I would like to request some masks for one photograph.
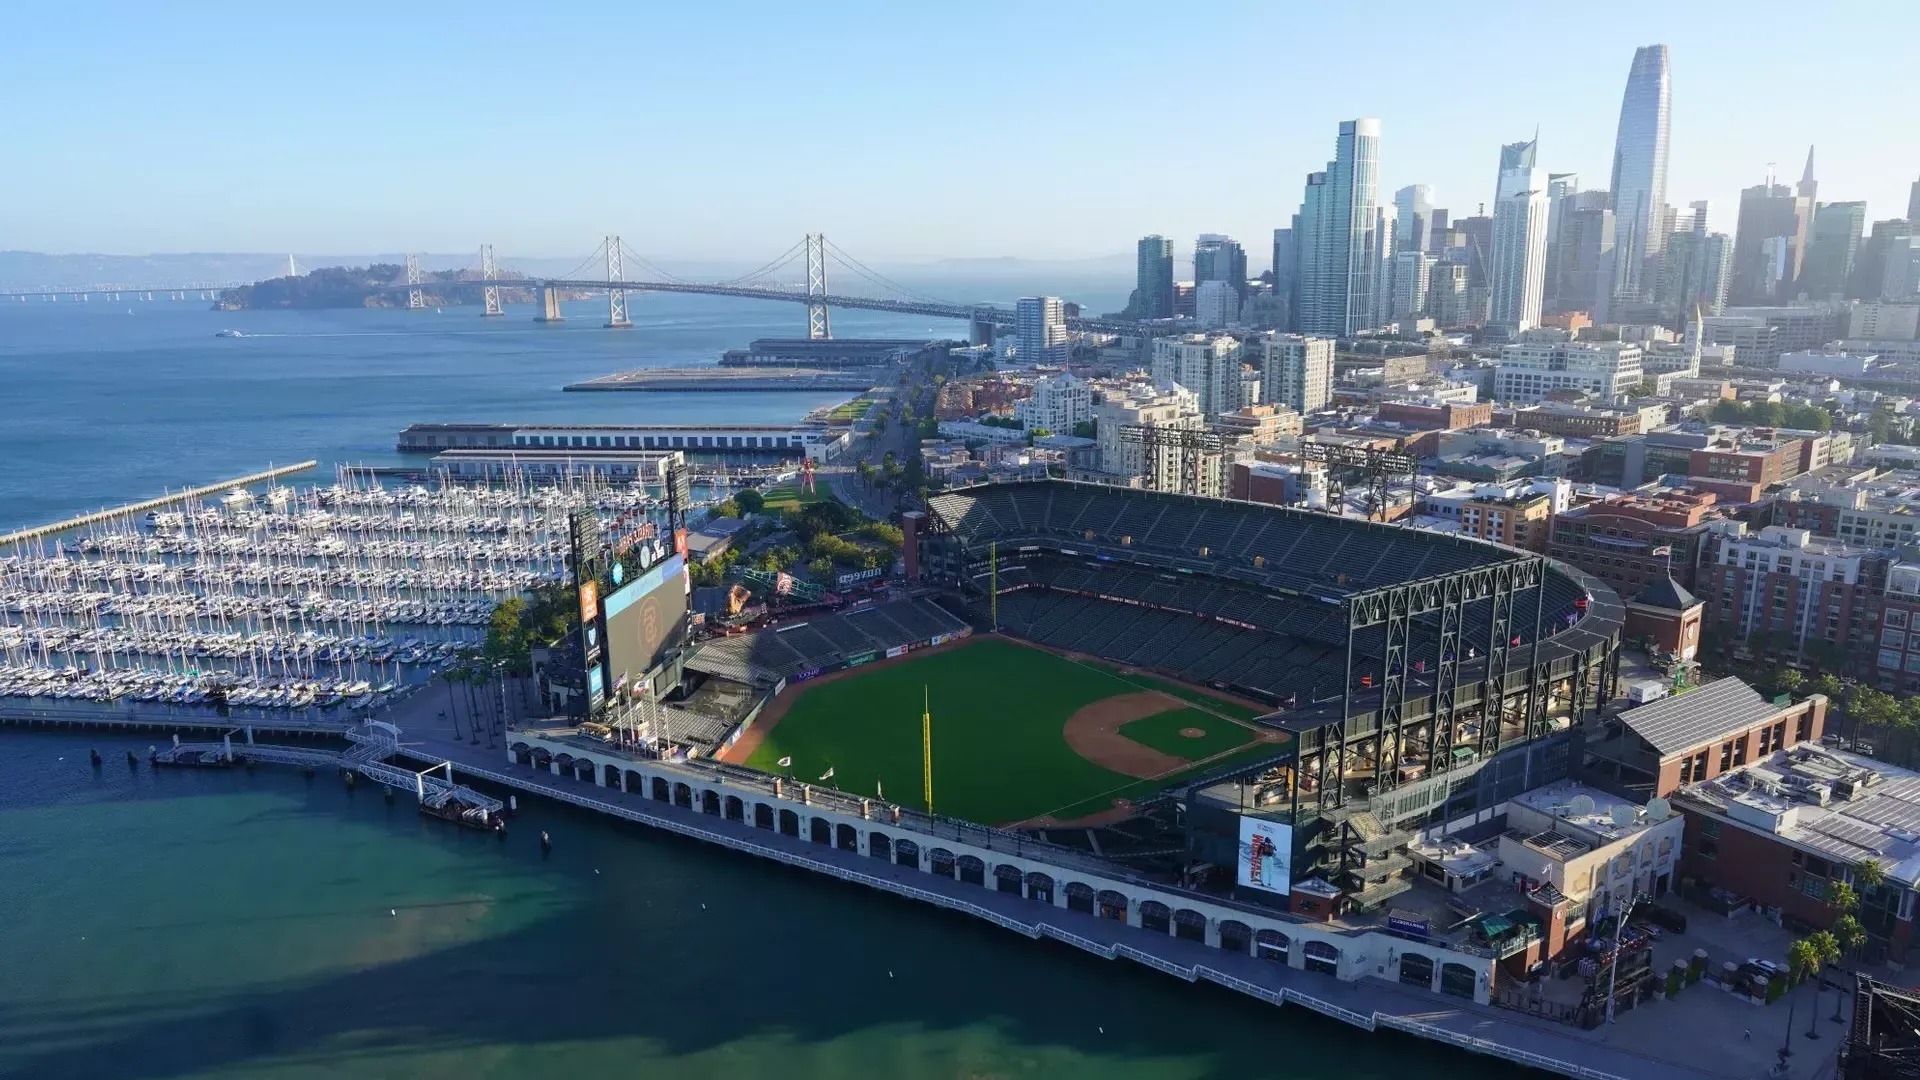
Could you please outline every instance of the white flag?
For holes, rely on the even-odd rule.
[[[778,760],[777,765],[778,767],[785,768],[791,767],[792,763],[792,759],[789,755]]]
[[[835,771],[831,766],[827,771],[819,777],[819,780],[823,782],[830,779],[834,776]]]
[[[881,781],[877,779],[876,782],[876,797],[884,800],[883,785]]]

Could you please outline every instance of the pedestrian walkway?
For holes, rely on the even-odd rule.
[[[848,881],[975,916],[1032,938],[1052,938],[1109,959],[1126,958],[1189,981],[1208,980],[1274,1004],[1297,1004],[1367,1030],[1388,1028],[1584,1080],[1746,1080],[1761,1074],[1715,1050],[1700,1032],[1641,1040],[1624,1022],[1607,1031],[1589,1032],[1372,978],[1347,982],[1023,898],[767,830],[507,762],[505,750],[452,740],[450,730],[408,728],[401,752],[422,761],[450,760],[464,774]]]

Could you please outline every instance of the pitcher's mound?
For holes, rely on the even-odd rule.
[[[1195,727],[1186,727],[1179,730],[1179,735],[1185,738],[1192,739],[1204,738],[1207,734],[1206,730]]]

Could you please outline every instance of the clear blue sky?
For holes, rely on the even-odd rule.
[[[1339,119],[1375,115],[1383,121],[1382,193],[1422,181],[1457,215],[1492,197],[1499,144],[1541,131],[1541,166],[1605,187],[1622,86],[1636,45],[1667,42],[1675,68],[1669,201],[1713,200],[1713,227],[1732,232],[1737,195],[1773,162],[1791,179],[1815,142],[1822,199],[1867,199],[1869,220],[1904,215],[1908,186],[1920,173],[1920,18],[1911,1],[1500,3],[1149,2],[791,3],[740,2],[274,4],[14,4],[0,38],[0,247],[50,251],[464,251],[488,240],[505,254],[584,256],[610,231],[650,257],[771,258],[814,229],[866,261],[1003,255],[1063,259],[1124,252],[1141,233],[1164,232],[1185,248],[1201,230],[1233,233],[1263,268],[1271,232],[1296,209],[1304,173],[1323,166]]]

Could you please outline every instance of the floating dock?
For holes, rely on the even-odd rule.
[[[228,731],[220,743],[181,743],[176,735],[173,745],[153,752],[149,759],[154,765],[193,768],[226,767],[253,762],[290,765],[306,768],[334,767],[348,773],[363,776],[390,789],[412,791],[424,813],[478,829],[505,830],[500,814],[506,804],[453,781],[453,763],[443,760],[422,771],[410,771],[386,763],[401,752],[399,728],[385,722],[371,721],[344,733],[352,746],[346,751],[254,744],[251,729],[245,731],[245,740],[237,749],[232,740],[233,731]]]
[[[34,527],[0,536],[0,547],[25,542],[96,523],[135,515],[177,503],[277,479],[281,477],[310,470],[317,465],[317,461],[309,460],[297,464],[276,468],[226,481],[197,487],[114,508],[106,509],[57,522]]]

